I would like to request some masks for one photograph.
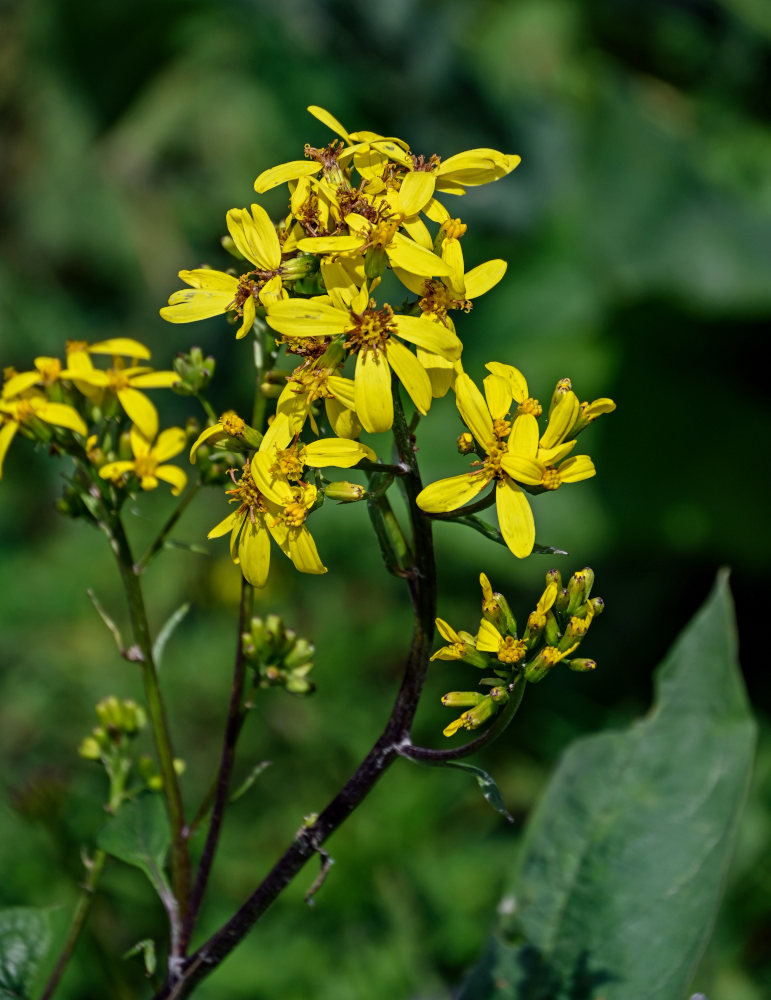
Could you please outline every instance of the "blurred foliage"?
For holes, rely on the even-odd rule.
[[[761,642],[771,538],[766,525],[769,498],[760,451],[771,423],[753,363],[771,303],[771,137],[763,117],[771,78],[771,23],[762,0],[508,0],[400,0],[373,6],[338,0],[137,0],[123,6],[82,0],[0,0],[0,345],[3,363],[26,368],[35,354],[60,354],[64,340],[135,336],[150,343],[158,368],[194,342],[216,355],[215,406],[244,407],[250,395],[244,351],[221,321],[173,329],[157,317],[182,267],[225,262],[218,244],[227,208],[250,203],[256,173],[327,137],[303,108],[321,103],[348,125],[403,136],[418,150],[448,154],[480,144],[523,155],[512,178],[473,191],[457,208],[470,227],[463,251],[470,264],[499,255],[510,261],[505,281],[458,323],[472,375],[492,356],[521,366],[538,396],[569,373],[581,398],[612,394],[620,408],[591,432],[598,479],[537,503],[538,540],[571,550],[562,572],[591,563],[608,609],[588,651],[600,663],[595,675],[559,675],[530,692],[506,744],[486,750],[479,762],[497,777],[506,805],[521,820],[559,753],[575,735],[627,720],[649,701],[650,670],[706,593],[718,564],[732,565],[747,683],[763,725],[755,782],[721,920],[697,985],[713,999],[759,1000],[771,990],[768,953],[771,825],[769,683]],[[312,995],[320,1000],[445,995],[479,953],[512,860],[512,831],[482,800],[469,775],[409,767],[400,763],[328,846],[338,862],[311,910],[301,900],[312,873],[301,877],[199,995],[233,997]],[[97,534],[53,515],[61,470],[20,443],[8,455],[0,496],[0,753],[4,762],[0,905],[57,906],[52,923],[61,936],[81,875],[79,853],[102,823],[100,776],[75,754],[101,696],[138,697],[140,680],[120,658],[84,594],[87,586],[120,618],[121,596],[108,552]],[[363,511],[324,509],[319,546],[331,571],[326,578],[296,579],[280,563],[257,612],[280,611],[316,643],[318,695],[302,702],[269,690],[243,738],[243,776],[263,758],[276,762],[233,809],[216,868],[216,894],[200,932],[212,929],[235,908],[301,823],[347,776],[387,716],[410,617],[402,587],[382,575]],[[220,545],[208,558],[174,550],[147,574],[157,626],[188,597],[195,605],[169,644],[164,664],[189,803],[196,803],[215,768],[228,688],[238,578]],[[108,869],[85,942],[63,985],[61,997],[144,996],[142,962],[107,963],[163,926],[150,890],[115,862]],[[436,531],[442,575],[441,614],[450,621],[474,620],[481,567],[518,610],[529,610],[548,565],[536,557],[518,565],[505,550],[489,550],[482,567],[476,535],[442,525]],[[456,416],[447,400],[420,433],[426,477],[447,473]],[[437,696],[454,683],[453,666],[436,666],[418,722],[419,738],[437,743],[446,717]],[[178,536],[196,543],[222,515],[222,497],[213,494],[183,520]],[[169,500],[148,495],[137,502],[130,529],[146,538]],[[367,634],[366,655],[352,637]]]

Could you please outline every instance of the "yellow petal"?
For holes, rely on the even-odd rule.
[[[222,433],[223,427],[222,422],[218,422],[213,425],[204,429],[198,436],[190,449],[189,458],[192,464],[195,460],[195,455],[199,447],[209,438]]]
[[[271,328],[290,336],[329,336],[343,332],[352,326],[350,313],[327,304],[313,300],[288,299],[277,302],[268,307],[266,321]]]
[[[259,299],[262,305],[266,307],[273,302],[279,301],[284,297],[283,284],[280,276],[276,275],[268,280],[259,291]]]
[[[560,443],[574,424],[580,408],[579,402],[574,392],[568,390],[559,400],[552,410],[549,418],[547,427],[541,438],[541,447],[550,448]]]
[[[498,652],[503,642],[503,638],[500,632],[491,622],[486,619],[481,620],[476,642],[476,648],[485,652]]]
[[[463,419],[480,445],[486,450],[490,447],[495,438],[492,419],[483,396],[469,376],[464,373],[456,377],[455,388],[457,406]]]
[[[135,467],[133,461],[114,461],[101,466],[99,470],[99,477],[107,479],[112,479],[129,472],[133,472]]]
[[[505,378],[509,381],[511,388],[513,398],[520,403],[529,397],[528,387],[525,378],[520,371],[513,366],[497,362],[489,362],[485,366],[489,372]]]
[[[545,469],[542,463],[530,458],[521,455],[506,453],[501,458],[501,465],[507,475],[518,482],[534,486],[541,484]]]
[[[349,408],[353,409],[355,405],[354,384],[352,380],[338,376],[330,376],[328,380],[328,388],[343,405]]]
[[[402,268],[393,266],[392,269],[397,278],[414,294],[423,297],[426,293],[427,279],[421,276],[414,275]]]
[[[298,240],[298,249],[307,252],[324,254],[329,253],[343,253],[358,250],[363,243],[360,235],[348,235],[313,237],[308,237]]]
[[[136,424],[133,424],[130,430],[130,442],[133,455],[137,458],[142,458],[150,454],[151,446],[151,439],[147,438]]]
[[[423,211],[426,216],[432,221],[441,224],[449,220],[450,216],[449,212],[445,206],[433,197],[427,204]]]
[[[436,618],[436,627],[443,639],[448,642],[452,643],[456,643],[461,641],[457,632],[444,620],[440,618]]]
[[[268,577],[270,561],[270,545],[269,536],[259,517],[254,524],[247,517],[238,542],[238,560],[244,577],[253,587],[260,588],[265,586]]]
[[[50,424],[71,430],[85,437],[88,433],[88,429],[82,418],[73,407],[65,404],[45,401],[35,408],[36,415],[41,419]]]
[[[185,446],[187,439],[185,432],[180,428],[176,427],[172,427],[161,432],[153,449],[153,453],[159,462],[163,462],[181,452]]]
[[[307,107],[308,112],[323,124],[342,138],[348,143],[352,143],[352,138],[339,121],[329,112],[319,106],[311,105]]]
[[[478,495],[490,481],[491,477],[484,470],[480,470],[440,480],[424,488],[416,499],[418,506],[427,513],[440,513],[452,511],[461,507]]]
[[[331,261],[324,259],[321,263],[320,268],[325,288],[336,308],[341,309],[349,309],[354,298],[359,289],[350,272],[340,261]]]
[[[429,250],[433,248],[433,240],[430,232],[426,226],[418,216],[403,221],[402,226],[409,238],[419,245]]]
[[[141,392],[133,388],[128,387],[117,391],[117,395],[122,407],[133,422],[150,442],[155,438],[158,428],[158,415],[156,409],[149,399]]]
[[[180,381],[180,377],[176,372],[170,371],[156,371],[138,375],[131,377],[131,386],[137,388],[168,388],[174,385]]]
[[[256,305],[254,297],[250,296],[243,302],[242,323],[236,335],[236,339],[243,339],[251,330],[254,324],[256,313]]]
[[[186,289],[173,293],[169,300],[170,304],[160,309],[159,313],[164,320],[173,323],[186,323],[214,317],[225,313],[233,306],[234,294],[227,292]]]
[[[532,552],[535,539],[535,530],[532,512],[525,494],[511,479],[507,478],[498,481],[496,489],[496,505],[501,533],[506,544],[515,556],[522,559]]]
[[[361,433],[362,427],[353,407],[348,407],[336,399],[326,399],[325,404],[326,414],[334,433],[340,438],[357,439]]]
[[[2,398],[6,400],[25,392],[41,381],[41,373],[38,371],[22,372],[10,377],[3,385],[2,390]]]
[[[191,270],[181,270],[178,275],[181,279],[193,288],[215,292],[230,292],[232,297],[235,296],[238,286],[238,279],[232,275],[210,268],[200,268]],[[132,357],[149,357],[149,353],[145,354],[130,353]]]
[[[299,528],[289,529],[287,540],[288,555],[297,569],[301,572],[311,574],[322,574],[327,572],[327,568],[323,565],[317,551],[313,537],[304,525]]]
[[[501,420],[506,417],[511,406],[512,398],[509,383],[498,375],[488,375],[483,381],[486,400],[490,414],[494,420]]]
[[[414,354],[402,344],[392,338],[387,342],[386,351],[388,361],[418,410],[425,415],[430,407],[432,398],[431,383],[427,373]]]
[[[411,171],[405,176],[398,194],[400,210],[406,216],[412,216],[422,211],[433,196],[435,185],[435,178],[432,173],[425,171]]]
[[[372,350],[359,351],[355,370],[354,389],[356,412],[364,428],[371,433],[377,433],[389,430],[393,422],[393,404],[391,386],[391,371],[386,357],[381,353],[376,355]]]
[[[0,479],[2,479],[3,462],[8,449],[12,440],[15,435],[19,425],[16,421],[9,421],[0,425]]]
[[[508,441],[508,454],[516,454],[531,459],[535,459],[538,449],[538,436],[539,432],[537,420],[533,414],[521,414],[514,419]]]
[[[308,466],[317,467],[334,466],[340,468],[350,468],[366,457],[371,461],[377,461],[377,456],[373,449],[363,444],[352,440],[332,438],[324,438],[310,443],[305,448],[305,462]]]
[[[566,459],[559,467],[558,472],[562,482],[570,483],[584,480],[595,475],[596,471],[593,463],[590,457],[585,455],[579,455]]]
[[[501,259],[494,259],[479,265],[465,274],[465,294],[467,299],[474,299],[487,292],[501,280],[507,270],[507,262]]]
[[[237,511],[231,511],[224,519],[208,532],[207,537],[209,539],[220,537],[236,529],[244,519],[244,514]]]
[[[390,262],[394,266],[400,267],[414,274],[429,277],[450,274],[451,268],[434,253],[411,240],[402,234],[397,232],[385,249]]]
[[[187,475],[183,470],[175,466],[169,465],[161,465],[154,470],[157,478],[168,483],[172,486],[172,495],[177,496],[182,492],[187,482]]]
[[[261,173],[254,182],[255,191],[261,194],[283,183],[303,177],[307,177],[317,173],[321,170],[321,164],[315,161],[301,160],[294,160],[269,168]]]
[[[453,362],[459,358],[462,350],[462,344],[457,336],[441,323],[426,317],[404,316],[396,313],[393,318],[399,337]]]
[[[447,279],[451,288],[458,296],[465,296],[464,269],[464,260],[461,245],[459,240],[454,238],[445,239],[442,245],[442,259],[447,263],[451,270],[451,272]]]

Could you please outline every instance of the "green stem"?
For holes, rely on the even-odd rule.
[[[153,659],[152,640],[144,602],[138,568],[134,563],[128,540],[120,518],[116,514],[107,522],[101,521],[100,525],[107,535],[116,558],[126,593],[135,645],[125,653],[127,659],[140,663],[147,707],[157,752],[163,791],[170,823],[172,839],[171,860],[172,882],[180,913],[183,918],[187,911],[190,875],[190,861],[185,829],[184,807],[178,777],[174,767],[174,755],[156,667]]]
[[[87,869],[88,873],[85,881],[82,885],[80,895],[74,911],[70,927],[55,966],[41,995],[40,1000],[50,1000],[54,993],[61,979],[74,950],[88,915],[96,888],[106,859],[105,851],[97,850]]]
[[[135,563],[135,570],[138,576],[145,570],[150,561],[162,548],[168,536],[180,518],[197,494],[201,487],[201,482],[198,480],[192,484],[159,532],[157,536],[140,559]]]

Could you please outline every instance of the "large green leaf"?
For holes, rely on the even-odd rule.
[[[755,732],[738,666],[736,631],[726,573],[721,573],[711,596],[680,637],[657,673],[655,706],[648,716],[621,732],[609,732],[579,740],[566,752],[526,832],[519,868],[502,910],[508,911],[481,962],[464,986],[461,1000],[486,1000],[493,997],[520,1000],[627,1000],[649,997],[659,1000],[683,1000],[712,928],[751,772]]]
[[[138,867],[145,873],[160,897],[165,901],[172,895],[164,870],[164,864],[171,840],[169,825],[162,799],[158,794],[143,794],[135,800],[123,805],[117,815],[102,828],[97,838],[97,844],[101,849],[127,863]]]
[[[32,908],[15,907],[0,910],[0,1000],[27,1000],[35,973],[50,944],[50,931],[47,911]]]

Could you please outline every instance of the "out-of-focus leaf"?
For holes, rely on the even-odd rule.
[[[681,636],[657,673],[657,700],[651,713],[625,731],[605,733],[577,741],[566,753],[528,827],[517,876],[503,910],[508,913],[482,961],[463,988],[462,1000],[506,997],[527,1000],[621,1000],[649,996],[661,1000],[682,1000],[709,936],[730,858],[750,775],[755,733],[738,665],[736,631],[726,573],[721,573],[710,598]]]
[[[177,627],[187,614],[190,609],[190,602],[185,602],[171,614],[160,630],[153,646],[153,658],[157,668],[161,663],[166,644]]]
[[[161,899],[167,901],[172,894],[163,868],[171,840],[167,816],[161,797],[153,794],[145,794],[122,806],[118,814],[103,827],[97,838],[97,844],[101,849],[123,861],[139,868],[145,873]]]
[[[15,907],[0,910],[0,1000],[27,1000],[35,973],[50,944],[50,931],[47,911],[34,908]]]

